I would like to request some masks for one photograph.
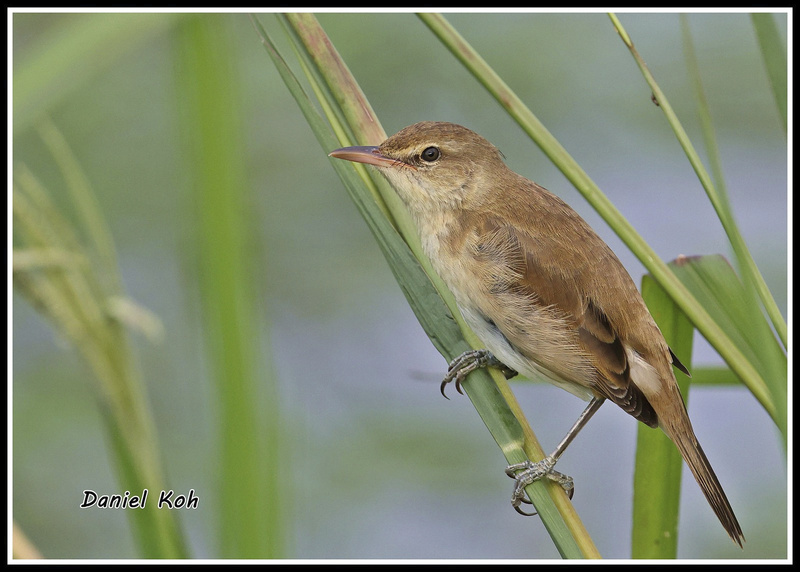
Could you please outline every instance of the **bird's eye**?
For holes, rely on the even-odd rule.
[[[437,160],[440,156],[440,151],[436,146],[432,146],[427,148],[421,153],[421,157],[424,161],[429,162],[433,162]]]

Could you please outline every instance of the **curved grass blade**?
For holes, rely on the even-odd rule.
[[[754,320],[759,320],[752,311],[758,308],[758,300],[747,293],[750,288],[756,290],[785,346],[786,340],[786,325],[735,223],[727,203],[717,192],[698,155],[665,95],[661,90],[619,21],[614,15],[610,13],[610,18],[635,60],[678,139],[717,213],[730,241],[748,288],[742,291],[747,303],[736,305],[747,313],[742,318],[751,323],[757,332],[765,336],[762,341],[768,346],[765,350],[769,359],[775,359],[774,363],[768,364],[764,359],[755,359],[742,340],[734,335],[734,331],[722,326],[730,323],[713,321],[726,334],[725,344],[720,346],[707,338],[770,414],[786,438],[786,389],[780,372],[785,369],[785,353],[781,351],[782,357],[775,354],[767,337],[773,338],[765,318],[757,311],[764,326],[755,326]],[[722,290],[717,290],[716,295],[716,306],[725,305]],[[704,331],[693,315],[689,315],[697,328],[705,335]],[[752,377],[740,366],[745,364],[756,375]],[[710,300],[701,306],[708,311]],[[736,361],[732,362],[730,357],[735,357]],[[725,285],[719,281],[720,288]]]
[[[755,304],[758,295],[785,347],[787,340],[786,323],[781,314],[738,229],[728,197],[719,157],[719,152],[697,62],[686,15],[681,15],[682,32],[684,40],[684,49],[698,104],[698,111],[704,139],[716,186],[706,189],[716,209],[730,240],[740,271],[746,279],[746,285],[754,291],[750,296]],[[694,151],[685,147],[688,156]],[[693,159],[697,164],[701,164],[699,157]]]
[[[761,375],[731,341],[726,333],[713,319],[674,274],[600,190],[577,163],[518,97],[444,18],[437,14],[417,14],[420,18],[456,57],[496,99],[520,125],[604,219],[689,317],[698,329],[717,350],[736,373],[755,392],[765,396],[765,383]],[[769,399],[764,405],[770,413],[774,412],[774,405]]]
[[[350,165],[332,160],[332,165],[344,183],[353,201],[369,226],[419,321],[439,351],[449,360],[471,347],[444,299],[446,295],[436,289],[419,261],[377,205],[368,187]],[[523,450],[523,435],[525,435],[525,447],[529,447],[528,431],[520,427],[519,416],[510,408],[504,393],[500,394],[496,380],[484,369],[472,374],[463,386],[509,463],[522,461],[532,453]],[[583,528],[576,516],[565,519],[560,514],[572,509],[556,505],[551,497],[553,487],[539,481],[526,488],[560,553],[566,558],[596,557],[597,553],[584,531],[574,532]],[[330,128],[320,116],[257,19],[253,18],[253,22],[268,52],[324,149],[329,151],[343,143],[333,137]],[[306,50],[312,46],[327,46],[330,42],[310,41],[309,36],[319,40],[324,34],[311,16],[297,15],[303,18],[303,31],[298,31]],[[325,76],[328,83],[334,83],[326,73],[331,68],[341,72],[343,63],[319,69],[320,76]],[[337,113],[327,117],[332,122],[342,115]],[[328,91],[315,87],[315,94]],[[326,107],[333,107],[336,103],[328,100]],[[340,126],[335,132],[342,133],[347,130]],[[309,81],[314,81],[315,74],[309,74]],[[360,176],[370,177],[364,170]],[[354,79],[347,82],[355,86]],[[343,101],[350,101],[350,97],[344,97]]]

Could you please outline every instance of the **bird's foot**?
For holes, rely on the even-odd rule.
[[[556,461],[551,455],[536,463],[529,460],[507,466],[505,471],[507,475],[516,480],[511,501],[513,508],[519,513],[525,516],[532,516],[538,513],[526,513],[520,507],[520,503],[532,504],[525,491],[526,486],[543,478],[547,478],[559,484],[566,492],[571,500],[574,493],[574,485],[572,477],[553,470]]]
[[[498,367],[507,379],[509,379],[517,375],[516,371],[510,368],[498,360],[488,349],[466,351],[450,362],[447,373],[441,384],[440,389],[442,394],[446,399],[445,388],[450,382],[454,382],[458,393],[463,394],[461,384],[468,374],[477,369],[485,367]]]

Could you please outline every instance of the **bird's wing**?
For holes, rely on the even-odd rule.
[[[620,337],[620,329],[638,328],[637,319],[653,320],[648,316],[637,316],[639,293],[626,271],[608,247],[574,211],[568,210],[541,222],[549,227],[535,237],[521,230],[519,225],[496,217],[484,216],[475,225],[468,247],[479,262],[496,269],[484,275],[484,287],[499,307],[483,310],[514,347],[529,359],[573,382],[590,388],[596,395],[608,398],[636,418],[651,426],[657,425],[657,416],[641,390],[631,379],[631,355],[638,356],[635,347]],[[628,309],[612,302],[613,297],[634,296],[637,301]],[[564,217],[577,218],[580,222],[563,220]],[[576,242],[581,242],[581,248],[574,248]],[[501,305],[506,311],[497,311]]]

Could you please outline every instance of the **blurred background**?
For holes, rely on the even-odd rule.
[[[280,411],[281,555],[286,558],[559,558],[540,520],[520,517],[508,506],[512,483],[502,472],[506,462],[466,397],[440,398],[438,386],[446,364],[420,328],[374,242],[244,14],[201,14],[219,20],[230,42],[247,177],[245,247],[258,293],[258,376],[274,378],[275,388],[258,396]],[[155,420],[168,487],[182,492],[194,488],[201,500],[198,510],[177,512],[192,558],[220,558],[218,406],[199,309],[196,216],[179,117],[182,109],[176,35],[186,15],[164,14],[140,36],[109,39],[109,50],[63,78],[45,107],[85,170],[113,235],[126,294],[161,318],[165,334],[159,343],[132,335]],[[630,55],[604,13],[452,14],[446,17],[546,125],[665,261],[693,254],[728,253],[727,239],[700,185]],[[13,517],[46,558],[137,558],[126,512],[78,509],[84,488],[119,494],[87,366],[24,299],[13,295]],[[476,130],[500,148],[511,168],[561,196],[591,223],[640,284],[643,268],[550,162],[412,13],[321,13],[317,17],[352,71],[389,134],[420,120],[449,120]],[[724,174],[737,222],[784,315],[787,307],[787,145],[748,13],[697,13],[689,21],[719,143]],[[679,556],[702,558],[786,558],[787,488],[785,456],[779,435],[765,411],[743,387],[693,388],[688,407],[697,433],[735,509],[747,539],[744,552],[729,541],[687,470],[683,473]],[[603,407],[558,465],[576,480],[575,506],[604,558],[628,558],[636,422],[615,407]],[[623,13],[619,17],[699,149],[703,146],[681,43],[679,14]],[[14,13],[12,17],[14,78],[54,44],[60,33],[82,19],[108,19],[110,30],[129,14]],[[565,392],[538,384],[512,384],[537,436],[548,451],[557,443],[585,405]],[[69,217],[71,208],[61,176],[34,128],[39,117],[16,116],[13,134],[13,159],[34,171]],[[722,363],[714,351],[698,339],[693,366]],[[269,13],[258,19],[282,46],[284,33]],[[787,14],[774,15],[786,44]]]

